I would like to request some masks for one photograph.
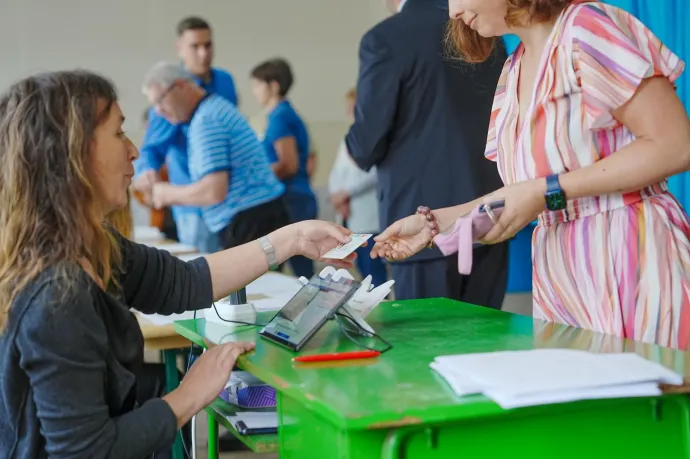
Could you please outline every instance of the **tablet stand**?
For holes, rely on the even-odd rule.
[[[348,332],[367,337],[371,337],[375,335],[375,330],[366,321],[359,312],[345,304],[340,308],[343,313],[336,315],[336,319]]]

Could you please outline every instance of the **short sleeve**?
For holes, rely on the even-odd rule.
[[[665,77],[673,84],[684,71],[684,63],[651,32],[645,25],[632,15],[621,9],[612,6],[597,3],[578,6],[572,21],[573,59],[574,68],[582,90],[582,102],[584,106],[586,122],[591,129],[603,129],[615,127],[618,123],[614,118],[611,112],[625,104],[633,97],[643,80],[656,76]]]
[[[272,143],[287,137],[294,137],[294,134],[291,132],[288,117],[281,111],[273,114],[269,119],[265,135],[265,139]]]
[[[229,171],[231,168],[231,139],[229,127],[223,124],[220,120],[206,116],[193,122],[188,133],[189,143],[189,168],[193,180],[196,181],[209,174],[221,171]]]
[[[498,137],[497,120],[506,98],[506,87],[512,61],[512,55],[506,62],[504,66],[500,77],[498,83],[493,102],[490,118],[487,136],[487,142],[485,152],[485,157],[490,160],[496,162],[497,160],[499,138]]]

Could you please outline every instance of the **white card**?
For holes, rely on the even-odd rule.
[[[353,234],[351,237],[351,241],[345,244],[342,244],[326,253],[322,258],[335,259],[343,259],[345,258],[356,250],[365,242],[373,236],[373,234]]]

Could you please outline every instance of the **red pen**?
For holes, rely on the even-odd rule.
[[[348,352],[324,354],[301,356],[293,358],[293,362],[299,362],[303,363],[310,362],[321,362],[341,360],[349,360],[371,358],[381,355],[379,351],[355,351],[353,352]]]

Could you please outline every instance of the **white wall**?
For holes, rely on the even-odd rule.
[[[119,89],[123,109],[128,118],[125,127],[136,142],[141,138],[140,118],[146,102],[140,91],[141,79],[148,68],[159,59],[174,60],[175,25],[182,17],[194,14],[208,19],[213,27],[216,56],[214,64],[230,71],[236,78],[243,112],[250,115],[258,110],[251,98],[248,75],[252,67],[264,59],[276,56],[286,57],[292,64],[297,79],[291,99],[309,124],[315,145],[322,158],[315,183],[324,184],[339,140],[347,127],[342,95],[356,82],[358,43],[363,33],[386,15],[384,0],[53,0],[0,0],[0,88],[4,89],[18,78],[37,71],[84,68],[97,71],[111,78]]]

